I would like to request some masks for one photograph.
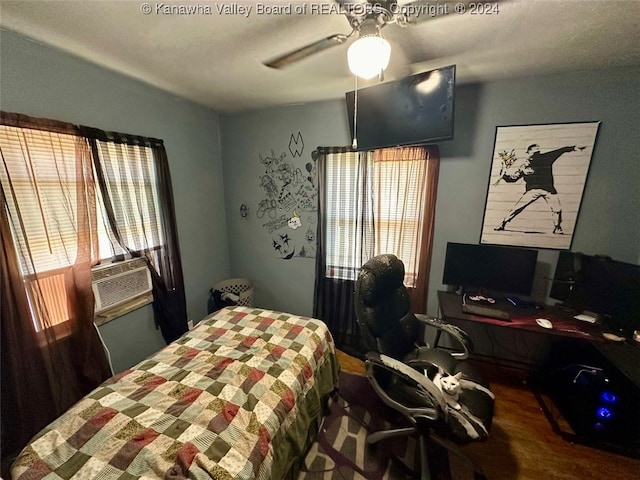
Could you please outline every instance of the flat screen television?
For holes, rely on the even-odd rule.
[[[550,293],[551,298],[562,301],[568,307],[578,312],[587,311],[603,316],[605,327],[628,334],[640,326],[640,265],[616,261],[606,256],[581,254],[577,252],[561,251],[558,260]]]
[[[466,292],[481,290],[496,294],[514,294],[527,296],[531,294],[536,266],[538,251],[533,249],[492,245],[455,243],[449,242],[447,246],[443,277],[443,283],[457,288],[461,288]]]
[[[357,150],[364,150],[413,144],[424,144],[453,138],[454,130],[455,64],[438,69],[415,74],[401,79],[363,88],[357,90],[357,103],[355,127],[354,122],[355,91],[346,92],[346,101],[352,139],[357,138]]]

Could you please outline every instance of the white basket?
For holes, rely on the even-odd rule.
[[[224,293],[231,293],[236,295],[240,298],[236,304],[249,307],[253,307],[253,284],[251,280],[243,278],[234,278],[226,280],[217,283],[213,286],[213,290],[218,290]]]

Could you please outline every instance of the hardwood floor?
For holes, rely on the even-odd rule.
[[[496,397],[494,420],[489,439],[485,442],[472,444],[462,447],[466,454],[482,467],[488,480],[640,480],[640,460],[577,444],[567,442],[554,432],[529,386],[522,380],[503,372],[488,372],[492,391]],[[339,351],[338,357],[342,371],[364,375],[364,363]]]

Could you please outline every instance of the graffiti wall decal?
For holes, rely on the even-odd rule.
[[[290,244],[291,240],[287,233],[278,235],[278,238],[273,238],[273,246],[274,250],[281,259],[286,260],[290,260],[295,254],[295,247]]]
[[[258,153],[258,161],[262,171],[257,179],[264,196],[257,204],[256,216],[265,222],[261,225],[268,232],[274,252],[282,259],[290,259],[295,257],[314,258],[316,253],[315,242],[315,232],[317,221],[317,152],[312,152],[310,160],[296,159],[304,153],[304,143],[302,135],[299,131],[297,135],[291,134],[289,142],[290,158],[286,152],[278,153],[272,148],[269,154]]]
[[[304,143],[301,132],[298,132],[294,138],[294,134],[291,134],[289,144],[289,151],[293,157],[301,157],[304,149]]]

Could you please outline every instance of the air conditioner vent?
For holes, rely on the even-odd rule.
[[[152,290],[151,277],[149,270],[145,261],[139,258],[131,260],[94,268],[92,271],[92,287],[95,298],[95,312],[98,313],[114,307],[140,296],[146,294]]]

